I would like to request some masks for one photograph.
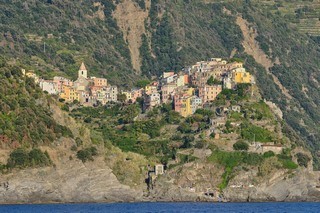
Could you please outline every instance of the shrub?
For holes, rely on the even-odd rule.
[[[288,169],[294,169],[298,168],[298,165],[296,164],[291,160],[281,160],[281,162],[283,166],[283,168]]]
[[[298,164],[300,165],[298,166],[303,166],[307,168],[308,166],[309,161],[311,160],[308,155],[301,153],[297,153],[296,155]]]
[[[189,155],[185,155],[181,154],[179,155],[180,159],[180,163],[184,164],[185,163],[191,162],[197,159],[196,157]]]
[[[264,158],[269,158],[275,156],[275,153],[272,151],[267,151],[269,152],[265,152],[263,155]]]
[[[83,142],[78,136],[75,141],[76,141],[77,148],[78,147],[80,146],[84,143]]]
[[[69,110],[69,106],[66,104],[65,104],[60,108],[63,110],[68,112]]]
[[[187,124],[187,123],[183,123],[178,127],[178,131],[180,131],[182,133],[190,133],[191,132],[191,128],[190,125]]]
[[[45,150],[44,154],[40,149],[34,149],[29,152],[29,157],[30,165],[33,166],[46,166],[51,164],[51,161],[47,152]]]
[[[17,167],[20,168],[24,168],[30,166],[47,166],[51,164],[52,163],[48,153],[47,152],[43,152],[39,149],[36,148],[31,150],[29,153],[24,149],[20,148],[18,148],[11,153],[9,158],[8,161],[7,165],[9,168],[13,168]]]
[[[234,150],[240,150],[247,151],[249,149],[249,145],[245,142],[243,141],[239,141],[234,144],[233,145]]]
[[[166,122],[170,124],[179,124],[181,117],[179,113],[175,111],[169,111],[166,116],[165,119]]]
[[[190,148],[192,145],[191,144],[194,140],[195,139],[193,135],[186,135],[188,136],[184,136],[183,139],[183,146],[182,144],[181,148]]]
[[[89,160],[94,161],[93,156],[96,156],[98,154],[97,151],[96,147],[91,147],[81,150],[80,149],[77,153],[77,158],[81,160],[83,162],[85,162]]]
[[[280,168],[281,168],[282,164],[278,161],[277,157],[273,156],[271,157],[270,157],[266,159],[263,162],[259,168],[259,174],[260,176],[264,176],[269,174],[274,170]]]
[[[272,141],[272,136],[271,132],[261,127],[257,126],[247,123],[243,123],[242,125],[241,123],[241,134],[242,138],[247,140],[252,141],[268,142]]]
[[[18,168],[23,168],[28,166],[29,162],[29,156],[26,150],[22,149],[23,148],[19,148],[15,150],[10,154],[7,165],[8,165],[9,168],[20,167]]]
[[[139,88],[143,88],[151,83],[150,82],[150,81],[145,79],[143,80],[141,80],[137,81],[135,85]]]
[[[77,151],[77,146],[76,145],[72,145],[71,147],[71,151]]]
[[[87,123],[91,123],[92,122],[92,118],[90,117],[88,117],[84,119],[84,122]]]
[[[196,148],[201,149],[205,147],[206,146],[206,142],[204,140],[200,140],[196,142],[195,147]]]
[[[210,138],[213,138],[214,140],[215,136],[215,133],[214,132],[210,134]]]

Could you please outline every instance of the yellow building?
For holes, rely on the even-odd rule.
[[[191,87],[190,87],[186,90],[186,94],[190,95],[188,96],[193,96],[195,91],[195,89]]]
[[[72,87],[68,86],[63,86],[63,91],[64,92],[60,93],[60,98],[62,98],[66,100],[67,102],[71,102],[75,100],[80,101],[80,95],[76,89]]]
[[[30,78],[33,78],[35,83],[39,83],[39,78],[34,72],[30,71],[26,73],[25,72],[24,70],[25,76],[26,76]]]
[[[181,98],[181,107],[180,112],[181,116],[186,117],[190,116],[191,115],[192,115],[191,99],[191,97],[190,96],[185,96]]]
[[[232,74],[232,80],[236,83],[240,83],[238,84],[245,83],[251,83],[252,77],[250,73],[245,71],[245,69],[243,68],[237,68],[239,69],[235,69]]]
[[[126,97],[126,101],[129,102],[127,101],[132,100],[132,93],[130,92],[122,92],[122,95],[123,93]]]
[[[152,85],[149,85],[145,86],[145,94],[149,95],[153,93],[157,92],[157,86]]]
[[[195,92],[195,89],[191,87],[185,87],[181,88],[178,88],[177,91],[178,94],[188,95],[189,96],[193,96]]]

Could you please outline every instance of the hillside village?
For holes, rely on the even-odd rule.
[[[267,177],[276,172],[279,168],[288,169],[288,174],[299,166],[311,168],[309,155],[292,145],[283,131],[280,121],[282,117],[281,111],[271,102],[263,100],[255,84],[255,79],[244,67],[242,61],[233,59],[227,61],[220,58],[212,58],[206,61],[201,61],[178,72],[163,72],[162,76],[153,82],[146,81],[142,83],[143,87],[130,90],[122,90],[114,85],[110,85],[107,79],[89,76],[86,66],[82,63],[78,72],[78,78],[74,81],[56,75],[52,80],[44,80],[31,71],[22,71],[25,76],[33,79],[45,93],[57,96],[62,110],[67,105],[66,110],[73,118],[81,120],[90,127],[90,137],[93,144],[99,144],[102,140],[104,145],[111,148],[111,144],[124,152],[141,154],[149,160],[138,164],[130,157],[120,158],[115,164],[113,152],[105,154],[106,161],[116,176],[124,183],[133,186],[146,183],[147,188],[145,192],[149,195],[156,196],[157,190],[162,189],[162,185],[173,181],[176,187],[184,190],[188,193],[203,195],[208,199],[221,200],[220,193],[229,185],[232,190],[254,188]],[[77,157],[84,162],[94,158],[90,155],[82,157],[78,154],[95,147],[80,148],[85,147],[81,138],[75,138],[75,144],[69,149],[77,151]],[[255,171],[254,177],[244,178],[234,178],[236,174],[247,171],[249,167]],[[207,165],[211,172],[206,171]],[[198,177],[196,173],[204,175]]]
[[[142,111],[147,112],[163,104],[169,104],[175,112],[179,113],[182,117],[186,118],[194,114],[200,109],[211,109],[212,103],[215,101],[219,94],[226,90],[232,91],[237,90],[243,85],[255,85],[255,78],[243,67],[243,63],[239,60],[233,60],[227,61],[220,58],[211,58],[206,61],[200,61],[193,65],[185,68],[180,73],[170,72],[163,72],[163,74],[157,81],[153,81],[140,88],[136,88],[129,91],[120,90],[117,86],[109,84],[106,78],[88,77],[88,71],[84,63],[82,63],[78,72],[78,77],[75,82],[63,77],[56,76],[51,80],[45,80],[40,78],[33,72],[27,72],[23,70],[24,75],[33,78],[42,90],[52,95],[58,95],[60,101],[68,103],[78,103],[84,107],[92,106],[105,105],[109,103],[124,103],[127,105],[134,104],[139,101],[142,105]],[[222,130],[228,125],[238,128],[242,122],[231,122],[227,115],[231,113],[242,115],[242,107],[234,103],[215,108],[216,117],[210,118],[209,125],[211,127],[206,127],[208,136],[213,136],[218,141],[220,137],[233,138],[231,132],[224,134],[229,130]],[[263,142],[259,139],[249,146],[249,151],[254,152],[263,153],[269,151],[279,154],[284,149],[282,145],[270,138]],[[271,103],[265,102],[275,112],[279,109]],[[281,112],[277,115],[281,118]]]
[[[40,78],[33,72],[22,71],[25,75],[34,79],[44,91],[50,94],[59,96],[60,100],[67,102],[78,102],[84,106],[94,106],[100,103],[104,105],[111,102],[125,102],[129,104],[135,103],[138,98],[143,99],[143,110],[146,111],[151,109],[164,103],[172,103],[174,110],[184,117],[187,117],[195,113],[197,109],[203,108],[215,99],[221,93],[223,89],[236,89],[238,84],[255,84],[254,77],[244,69],[242,62],[233,61],[229,62],[220,58],[212,58],[207,61],[200,61],[178,73],[172,72],[164,72],[162,76],[156,81],[154,81],[142,88],[137,88],[130,91],[122,91],[116,86],[108,84],[108,80],[104,78],[93,77],[88,77],[88,71],[84,63],[82,63],[78,72],[78,78],[75,82],[63,77],[56,76],[51,80],[45,80]]]

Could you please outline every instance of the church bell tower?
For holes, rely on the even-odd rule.
[[[82,78],[80,77],[87,79],[88,78],[87,74],[87,70],[83,62],[82,63],[78,72],[78,78]]]

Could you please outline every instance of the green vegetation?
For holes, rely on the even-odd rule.
[[[233,145],[234,150],[240,151],[239,150],[247,151],[249,149],[249,145],[245,142],[243,141],[239,141],[234,144]]]
[[[267,151],[269,152],[265,152],[263,155],[264,158],[269,158],[275,156],[275,153],[272,151]]]
[[[256,153],[238,152],[227,152],[218,150],[214,150],[211,156],[208,157],[208,160],[211,162],[217,163],[224,167],[224,171],[225,171],[222,176],[223,180],[219,186],[221,190],[225,188],[234,175],[234,168],[243,164],[244,165],[252,165],[256,166],[260,165],[263,161],[263,157],[260,155]]]
[[[139,153],[147,157],[158,159],[159,162],[166,162],[174,157],[176,150],[171,144],[168,137],[163,137],[161,134],[161,128],[168,124],[181,122],[181,117],[169,107],[165,105],[162,107],[156,108],[148,112],[145,119],[133,119],[140,113],[139,104],[125,105],[118,104],[110,107],[108,106],[102,106],[94,108],[90,107],[86,108],[79,108],[72,111],[71,115],[78,119],[82,120],[84,118],[90,118],[92,123],[96,123],[96,129],[94,127],[95,135],[101,134],[101,141],[106,144],[111,143],[115,146],[119,147],[122,151]]]
[[[241,152],[229,152],[218,150],[214,147],[213,153],[208,158],[209,162],[217,163],[224,167],[224,172],[222,176],[222,181],[219,186],[220,189],[224,189],[228,184],[230,180],[234,177],[237,168],[241,168],[246,165],[253,166],[257,166],[259,169],[259,174],[262,176],[268,175],[272,171],[282,168],[292,170],[299,167],[293,162],[290,154],[290,150],[284,150],[282,154],[275,156],[273,152],[270,151],[263,154],[263,155],[255,153]]]
[[[178,71],[183,67],[213,56],[227,58],[233,55],[231,61],[238,61],[240,57],[250,72],[254,73],[263,97],[276,103],[283,110],[285,122],[289,123],[289,128],[296,133],[294,140],[301,144],[305,141],[307,146],[312,150],[315,164],[319,164],[319,159],[316,154],[320,149],[320,135],[317,123],[320,119],[318,83],[320,79],[316,74],[320,67],[319,58],[319,31],[316,27],[319,23],[319,6],[311,1],[296,0],[292,1],[283,0],[273,1],[209,1],[212,2],[178,0],[174,1],[152,0],[148,19],[145,23],[147,32],[142,36],[142,45],[140,49],[142,64],[142,72],[145,76],[160,75],[161,71],[171,70]],[[92,1],[79,0],[72,2],[49,1],[0,3],[0,31],[3,36],[3,45],[0,51],[1,55],[5,55],[9,61],[22,65],[28,69],[33,69],[47,79],[57,74],[76,78],[76,71],[81,61],[85,61],[92,74],[107,77],[110,82],[126,87],[133,85],[140,77],[133,72],[128,44],[112,16],[118,1],[101,0],[102,7],[94,6]],[[261,48],[275,65],[269,69],[279,80],[292,96],[290,100],[282,92],[271,76],[267,74],[266,69],[255,61],[252,56],[245,53],[242,45],[243,35],[240,28],[236,23],[237,14],[242,16],[257,33],[256,40]],[[230,100],[237,101],[246,97],[238,98],[230,91],[224,91],[217,100],[224,102]],[[137,5],[143,9],[147,9],[144,1],[136,0]],[[102,10],[106,18],[101,19],[95,14],[98,10]],[[258,120],[262,117],[260,112],[255,112],[254,118]]]
[[[151,83],[150,82],[149,80],[140,80],[136,82],[135,86],[139,88],[143,88]]]
[[[308,164],[310,161],[311,160],[308,155],[304,154],[299,152],[299,153],[296,154],[297,159],[299,166],[302,166],[307,168],[308,166]]]
[[[272,142],[273,140],[271,132],[259,126],[254,125],[249,123],[242,123],[241,126],[241,134],[242,138],[247,140],[249,141],[268,142]]]
[[[6,166],[11,169],[14,168],[22,168],[40,166],[48,166],[52,164],[51,160],[47,152],[43,152],[39,149],[36,148],[31,150],[30,152],[22,148],[15,149],[17,150],[12,151],[8,160],[8,162]]]
[[[0,28],[1,33],[6,33],[5,41],[16,43],[15,48],[11,50],[10,46],[6,45],[1,49],[1,53],[14,58],[18,57],[20,63],[27,67],[39,70],[43,76],[50,77],[55,73],[63,74],[75,78],[77,69],[81,61],[85,61],[90,68],[90,73],[102,75],[120,84],[132,84],[132,82],[125,82],[121,79],[128,78],[135,78],[131,72],[132,68],[129,50],[115,21],[112,17],[112,13],[115,8],[114,2],[107,0],[101,1],[102,7],[100,9],[105,16],[105,19],[93,18],[100,7],[95,7],[92,1],[87,1],[81,0],[76,2],[60,2],[50,1],[30,2],[26,3],[16,2],[8,5],[3,2],[0,3],[1,13],[0,17],[1,21]],[[60,70],[53,72],[52,65]],[[139,1],[142,8],[143,6],[142,1]]]
[[[38,86],[34,83],[33,79],[27,78],[23,76],[19,67],[15,67],[2,63],[2,67],[0,67],[0,135],[4,137],[4,142],[13,148],[23,144],[32,145],[36,146],[42,144],[49,144],[61,136],[68,137],[73,137],[72,133],[67,127],[57,124],[51,116],[49,105],[51,98],[44,95]]]
[[[239,84],[236,90],[228,89],[223,89],[222,91],[217,97],[218,102],[224,104],[226,100],[230,101],[237,102],[248,98],[250,86],[250,84]]]
[[[78,151],[77,154],[77,158],[81,160],[83,162],[85,162],[89,160],[91,161],[95,160],[92,158],[97,155],[98,155],[97,148],[92,146],[93,147],[86,148]]]
[[[292,161],[292,157],[290,153],[291,150],[288,149],[284,149],[282,153],[277,155],[278,160],[280,161],[283,167],[283,168],[288,169],[294,169],[298,168],[298,165],[296,164]]]
[[[272,119],[274,117],[268,105],[266,104],[261,100],[261,101],[249,104],[246,105],[244,110],[245,114],[245,117],[254,120]]]
[[[213,76],[212,76],[207,80],[207,84],[212,86],[213,85],[222,84],[222,82],[221,82],[216,79],[215,80]]]

